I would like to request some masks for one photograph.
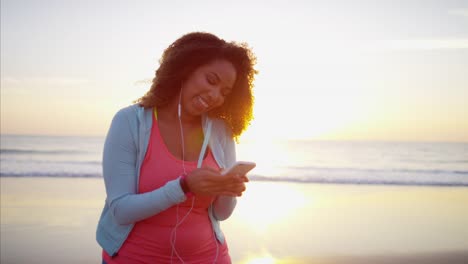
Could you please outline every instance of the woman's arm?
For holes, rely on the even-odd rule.
[[[167,182],[164,186],[153,191],[141,194],[137,194],[137,160],[138,152],[136,132],[132,133],[132,128],[136,129],[138,125],[136,118],[129,117],[135,115],[129,107],[118,112],[113,119],[104,145],[103,158],[103,174],[107,196],[106,201],[110,208],[111,213],[115,219],[117,223],[124,225],[134,223],[154,215],[178,203],[183,202],[186,198],[180,186],[178,179]]]

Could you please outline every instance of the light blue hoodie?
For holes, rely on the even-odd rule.
[[[140,169],[146,153],[152,126],[152,109],[146,109],[136,104],[125,108],[117,112],[113,119],[105,141],[103,153],[103,174],[107,197],[97,228],[96,239],[101,246],[110,256],[114,256],[122,246],[136,222],[147,218],[165,210],[172,206],[185,201],[186,197],[177,179],[168,182],[161,188],[142,194],[137,193],[139,183]],[[204,146],[208,145],[219,166],[223,168],[229,167],[235,163],[235,144],[230,130],[221,119],[213,119],[203,115],[202,122],[205,139]],[[226,196],[219,196],[209,208],[208,212],[216,237],[220,243],[224,243],[224,236],[220,228],[219,222],[228,218],[232,213],[236,204],[236,197]]]

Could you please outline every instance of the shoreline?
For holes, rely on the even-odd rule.
[[[340,264],[392,264],[390,263],[407,264],[465,264],[468,257],[468,250],[466,251],[440,252],[424,252],[409,254],[379,255],[357,256],[350,255],[346,256],[327,256],[311,258],[296,258],[275,260],[274,264],[307,264],[311,263]]]
[[[289,179],[279,179],[267,178],[260,176],[250,179],[251,182],[268,183],[300,184],[336,185],[353,186],[399,186],[406,187],[404,186],[415,187],[455,187],[466,188],[468,187],[468,183],[437,183],[425,182],[419,183],[388,181],[390,182],[364,182],[366,181],[358,182],[336,181],[318,181],[308,180],[308,181]],[[103,180],[102,176],[97,177],[92,175],[83,177],[77,176],[44,175],[27,176],[19,175],[14,176],[10,175],[0,175],[0,179],[3,178],[44,178],[59,179],[63,178],[70,179],[99,179]]]

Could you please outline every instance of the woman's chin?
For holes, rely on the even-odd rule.
[[[200,104],[198,104],[194,103],[189,109],[187,109],[188,114],[196,116],[199,116],[204,114],[208,112],[209,110],[210,109]]]

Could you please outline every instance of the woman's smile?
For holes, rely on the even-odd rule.
[[[200,103],[204,108],[208,108],[209,106],[209,104],[200,96],[198,96],[198,100]]]

